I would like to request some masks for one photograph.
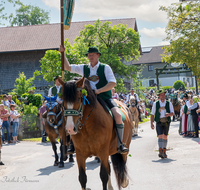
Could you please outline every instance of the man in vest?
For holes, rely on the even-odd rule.
[[[60,97],[59,96],[60,93],[62,93],[62,88],[58,80],[58,77],[62,77],[60,76],[56,76],[54,79],[55,82],[55,86],[51,87],[49,90],[48,95],[49,97],[54,96],[58,95],[57,96],[57,101],[60,105],[62,102],[62,101]]]
[[[159,90],[157,94],[159,97],[159,101],[156,101],[153,105],[151,113],[151,128],[154,129],[154,125],[153,123],[155,120],[156,124],[156,129],[158,137],[158,140],[159,152],[158,156],[162,158],[167,158],[166,152],[167,142],[167,138],[171,120],[171,116],[175,115],[174,114],[174,111],[173,106],[171,102],[165,100],[165,91],[163,90]]]
[[[56,100],[60,106],[62,103],[62,101],[60,97],[59,97],[62,92],[62,87],[59,82],[58,79],[58,77],[62,77],[60,76],[56,76],[55,78],[54,76],[55,86],[51,87],[49,90],[48,95],[49,97],[54,96],[58,95],[57,96],[57,99]],[[42,117],[46,119],[47,115],[47,111],[45,111],[42,115]],[[49,135],[45,132],[47,131],[44,131],[43,136],[43,137],[47,137]],[[56,142],[57,144],[57,141]]]
[[[65,70],[69,71],[72,73],[76,73],[82,76],[85,76],[90,82],[91,87],[99,97],[101,97],[107,104],[109,108],[110,108],[115,120],[118,134],[119,134],[119,137],[117,141],[117,149],[118,153],[122,153],[121,154],[129,152],[128,148],[125,147],[122,142],[123,138],[124,125],[122,121],[121,115],[118,107],[114,100],[112,98],[112,94],[111,89],[115,87],[116,85],[116,80],[112,70],[110,66],[106,64],[103,64],[99,62],[99,58],[101,54],[98,49],[97,47],[89,47],[88,51],[85,55],[88,57],[90,64],[70,65],[66,57],[64,59],[64,66]],[[64,52],[64,47],[60,46],[60,52]]]

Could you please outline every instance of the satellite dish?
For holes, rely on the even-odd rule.
[[[178,63],[171,63],[171,66],[176,67],[180,66],[179,65]]]

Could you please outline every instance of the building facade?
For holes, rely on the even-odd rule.
[[[0,28],[0,86],[0,94],[9,93],[14,87],[15,81],[18,77],[20,72],[21,74],[23,71],[27,78],[33,77],[34,70],[40,70],[41,63],[39,62],[42,57],[44,57],[46,50],[58,50],[60,43],[61,45],[60,28],[60,24],[47,24],[45,25],[19,26],[15,27],[4,27]],[[64,30],[64,39],[68,39],[68,40],[72,45],[76,37],[79,36],[79,32],[84,29],[84,25],[92,24],[96,21],[84,21],[82,22],[72,22],[69,30]],[[135,18],[129,18],[127,19],[122,19],[100,20],[103,22],[110,21],[112,25],[127,24],[128,28],[131,28],[138,32],[136,20]],[[41,76],[41,80],[35,80],[34,84],[36,88],[36,93],[40,93],[43,95],[47,95],[48,88],[53,85],[53,82],[47,83]],[[127,88],[129,85],[130,81],[125,81]]]
[[[156,73],[156,68],[161,69],[165,66],[166,63],[163,63],[161,59],[161,55],[162,55],[164,51],[164,47],[162,46],[156,46],[154,47],[150,47],[142,48],[142,54],[138,61],[132,61],[132,64],[140,66],[141,65],[145,66],[144,67],[140,81],[141,79],[142,83],[142,86],[148,87],[157,85],[157,81],[155,71]],[[174,74],[172,70],[170,74],[166,74],[170,72],[168,70],[164,71],[163,70],[163,74],[160,74],[158,78],[159,80],[159,84],[162,86],[173,86],[174,81],[180,80],[184,82],[186,84],[188,80],[190,88],[191,87],[195,87],[195,78],[192,74],[192,73],[187,70],[184,69],[182,65],[173,64],[169,63],[166,69],[169,67],[173,67],[175,71],[179,70],[176,68],[180,68],[181,73],[176,73]]]

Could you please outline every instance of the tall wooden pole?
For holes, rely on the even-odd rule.
[[[156,74],[157,86],[157,90],[159,90],[159,84],[158,73],[158,69],[156,67]]]
[[[61,11],[61,44],[64,48],[64,27],[63,12],[63,0],[60,0],[61,9],[60,13]],[[64,52],[62,52],[61,55],[61,59],[62,73],[62,78],[64,81]]]

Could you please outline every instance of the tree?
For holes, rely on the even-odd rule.
[[[25,5],[21,3],[19,8],[16,10],[16,14],[15,17],[12,13],[9,17],[9,18],[11,26],[22,26],[33,25],[44,24],[48,24],[50,19],[49,14],[49,12],[42,9],[37,6],[27,5]]]
[[[27,93],[32,90],[35,90],[35,87],[33,86],[33,82],[35,79],[35,77],[33,77],[28,79],[27,80],[25,75],[22,71],[22,73],[19,73],[19,77],[15,80],[16,85],[14,85],[15,87],[12,92],[12,94],[23,95],[21,94]]]
[[[170,40],[170,45],[165,47],[165,50],[162,59],[166,62],[170,63],[175,62],[181,64],[186,64],[192,71],[195,76],[200,77],[200,68],[199,70],[200,64],[200,8],[199,1],[192,1],[194,2],[180,3],[173,4],[168,7],[161,6],[160,10],[167,12],[169,21],[168,20],[168,25],[166,29],[166,33],[167,35],[166,40]]]
[[[65,52],[66,56],[68,59],[70,64],[79,64],[88,63],[88,59],[85,55],[89,46],[97,45],[102,54],[100,57],[100,62],[105,63],[110,65],[114,72],[119,78],[122,76],[128,78],[131,76],[134,77],[137,70],[137,67],[132,64],[128,66],[121,62],[129,61],[133,59],[133,56],[136,60],[139,55],[139,34],[132,29],[126,26],[121,24],[116,26],[110,27],[111,22],[106,22],[102,24],[98,19],[93,25],[87,25],[84,30],[80,31],[80,36],[75,39],[73,46],[66,39],[65,44],[66,49]],[[60,55],[58,51],[54,50],[46,51],[45,56],[40,60],[41,64],[41,70],[34,73],[35,76],[42,75],[44,79],[48,82],[53,81],[53,78],[58,75],[61,75],[61,68]],[[65,71],[65,80],[69,80],[76,75]]]
[[[123,78],[119,78],[118,80],[117,78],[117,84],[115,88],[115,91],[118,93],[122,92],[125,93],[126,91],[126,89],[124,85],[124,79]]]
[[[177,90],[179,90],[182,85],[184,91],[185,87],[185,84],[180,80],[176,80],[178,81],[174,82],[173,87]]]
[[[140,42],[139,41],[139,33],[135,31],[135,30],[131,28],[127,28],[127,25],[120,24],[111,26],[111,22],[106,22],[102,23],[98,20],[92,25],[86,25],[84,30],[80,30],[80,36],[75,39],[75,44],[83,55],[83,57],[89,46],[97,46],[102,54],[100,57],[100,62],[110,65],[114,73],[115,74],[128,78],[133,75],[137,70],[137,66],[130,64],[129,66],[123,63],[128,62],[134,59],[136,59],[140,56],[139,47]]]
[[[0,0],[0,25],[4,25],[2,22],[2,20],[7,20],[8,18],[6,13],[4,13],[5,9],[5,2],[9,2],[10,3],[14,5],[12,6],[19,5],[22,3],[18,0]]]
[[[62,75],[61,66],[61,56],[58,50],[47,50],[45,53],[44,57],[40,59],[41,67],[41,71],[37,70],[34,72],[34,76],[38,76],[42,75],[44,79],[48,82],[50,82],[54,81],[54,77],[59,76],[57,75]],[[71,64],[81,64],[89,62],[85,56],[81,56],[80,51],[75,47],[71,46],[67,39],[64,44],[66,49],[65,52],[66,56]],[[65,71],[64,75],[65,77],[65,81],[67,81],[71,79],[72,77],[77,76],[79,75],[75,74]]]

